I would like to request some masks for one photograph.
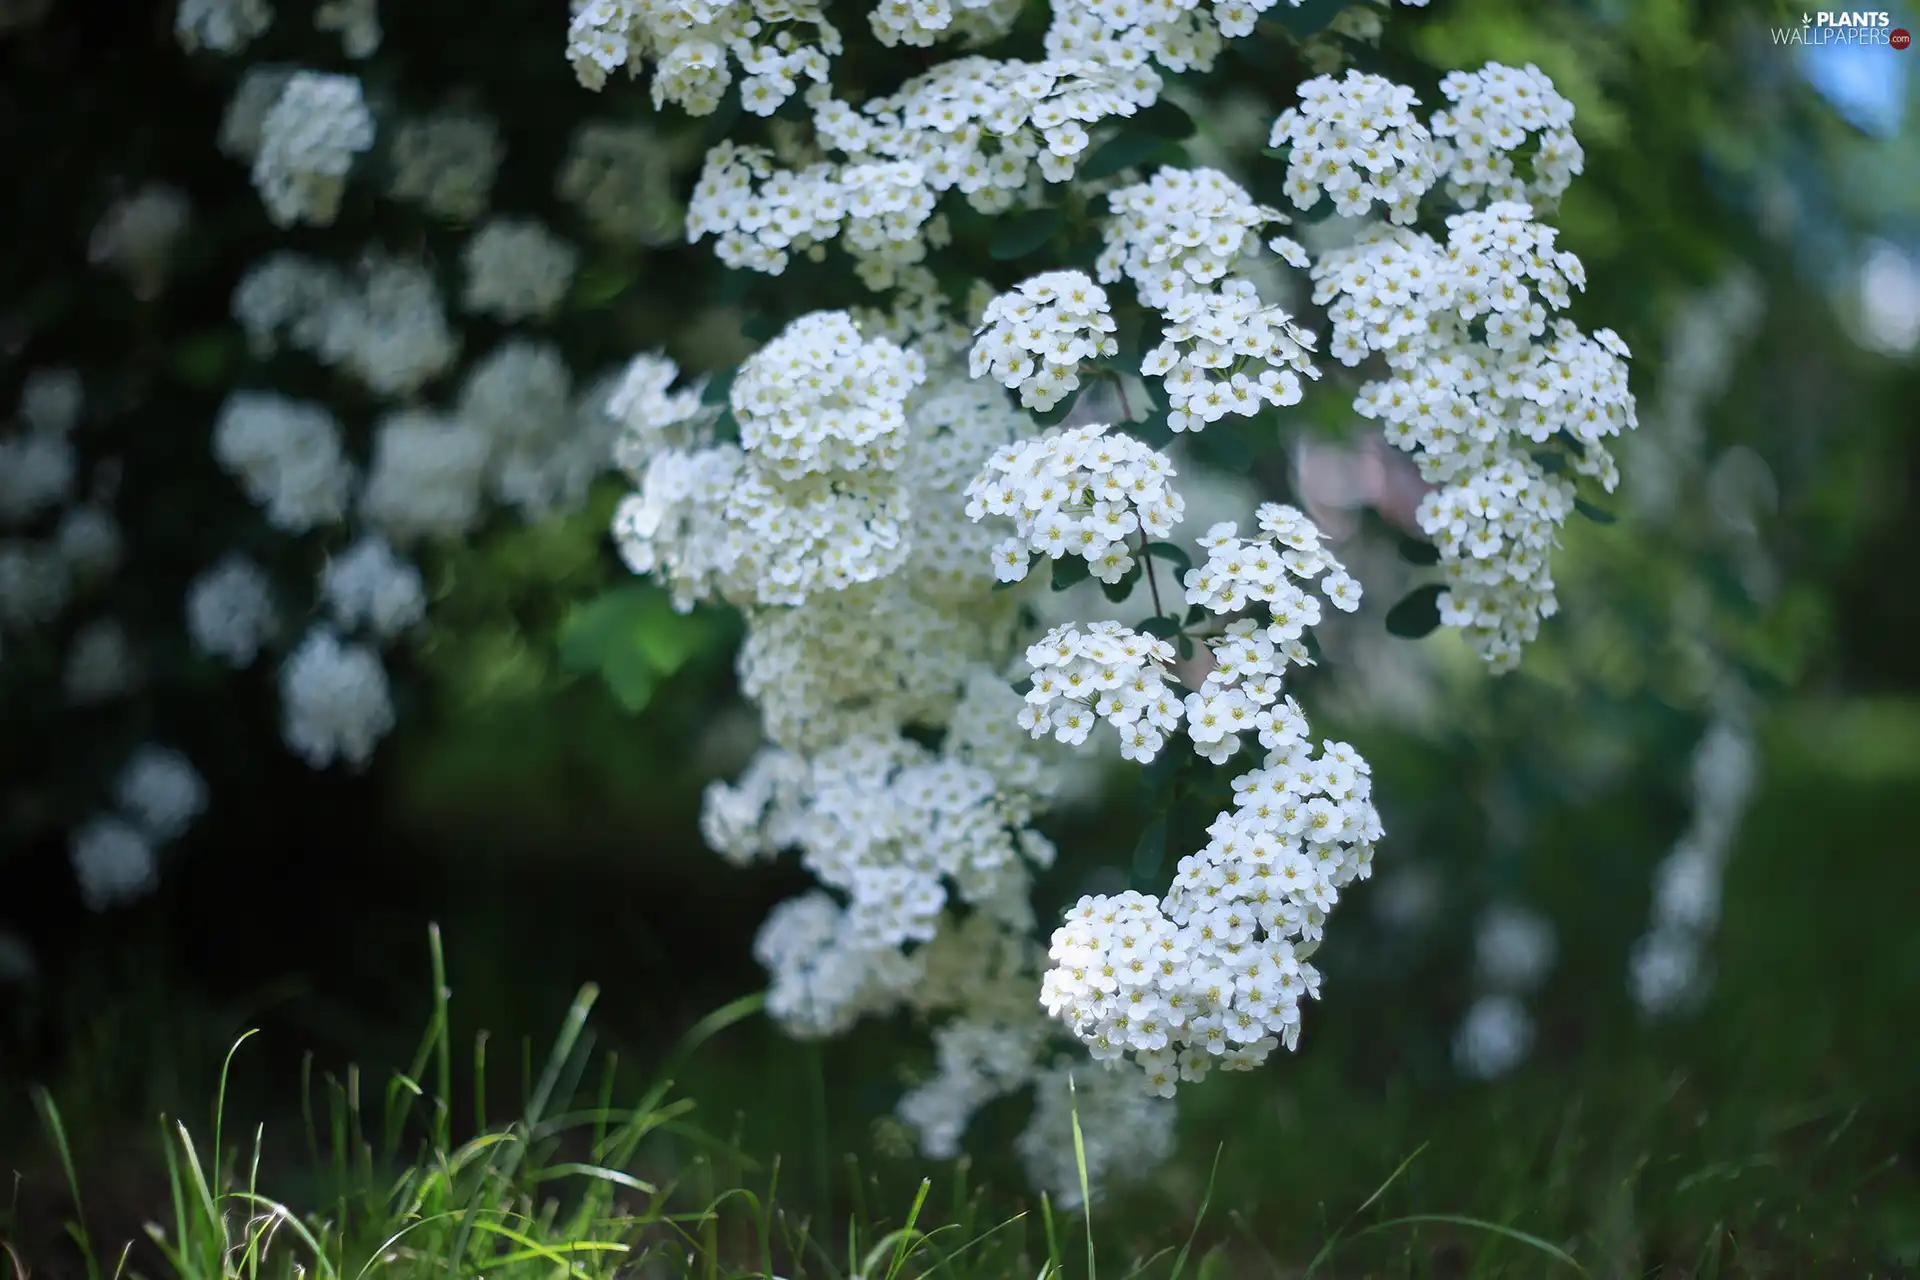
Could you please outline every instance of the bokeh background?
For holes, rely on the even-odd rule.
[[[1568,1245],[1614,1274],[1901,1275],[1920,1269],[1920,607],[1920,51],[1779,43],[1798,10],[1675,0],[1439,0],[1371,25],[1315,11],[1301,29],[1366,44],[1413,80],[1490,59],[1540,65],[1575,104],[1588,164],[1558,218],[1591,278],[1578,314],[1628,340],[1641,418],[1609,524],[1575,519],[1557,564],[1563,605],[1517,674],[1490,678],[1450,635],[1395,639],[1381,617],[1418,571],[1395,553],[1410,501],[1404,477],[1343,406],[1244,456],[1193,457],[1195,506],[1304,501],[1369,591],[1305,693],[1319,725],[1369,757],[1389,838],[1319,957],[1327,979],[1298,1054],[1182,1092],[1178,1150],[1095,1215],[1118,1249],[1142,1256],[1201,1231],[1234,1274],[1290,1274],[1385,1181],[1381,1211],[1470,1215]],[[125,562],[56,622],[7,639],[0,663],[0,1170],[14,1183],[5,1234],[46,1272],[59,1273],[66,1190],[27,1097],[36,1082],[59,1100],[102,1234],[128,1238],[165,1203],[155,1117],[205,1117],[222,1059],[241,1031],[260,1028],[233,1066],[228,1113],[265,1124],[267,1160],[299,1187],[301,1075],[404,1065],[429,1012],[428,924],[444,932],[458,1033],[544,1045],[582,982],[601,984],[594,1034],[638,1080],[696,1020],[763,983],[749,948],[767,908],[808,883],[793,865],[735,872],[701,845],[699,791],[744,763],[757,731],[733,684],[737,623],[717,610],[682,617],[620,570],[604,534],[621,482],[606,476],[579,509],[542,521],[502,520],[432,558],[430,622],[391,660],[401,725],[365,771],[313,771],[282,748],[272,673],[211,676],[180,636],[180,600],[194,572],[236,545],[294,576],[310,552],[278,543],[207,453],[213,418],[230,388],[264,382],[347,399],[336,378],[251,357],[227,312],[240,273],[282,243],[240,166],[213,146],[240,65],[180,52],[166,4],[7,0],[0,10],[0,143],[8,184],[0,269],[0,403],[45,368],[80,372],[88,465],[108,461]],[[691,369],[724,368],[806,300],[723,272],[673,225],[717,122],[654,115],[641,88],[586,95],[560,56],[565,7],[490,0],[388,0],[383,51],[363,73],[395,111],[459,100],[493,112],[508,143],[495,206],[545,217],[582,247],[580,279],[550,333],[582,370],[661,346]],[[705,1045],[681,1082],[703,1124],[757,1160],[783,1159],[783,1193],[814,1213],[845,1211],[850,1153],[878,1199],[905,1200],[924,1171],[889,1112],[931,1055],[918,1028],[877,1024],[825,1045],[796,1045],[751,1019]],[[188,752],[212,798],[141,901],[95,912],[76,887],[68,846],[128,745],[158,736]],[[1139,823],[1125,771],[1090,772],[1048,826],[1064,856],[1040,886],[1043,912],[1122,882]],[[602,117],[651,134],[643,232],[610,233],[554,191],[553,170],[581,122]],[[1186,93],[1197,157],[1256,173],[1274,70],[1233,57]],[[1435,1274],[1531,1274],[1545,1264],[1514,1242],[1435,1222],[1340,1255],[1354,1275],[1416,1257]],[[150,289],[90,251],[115,204],[156,181],[184,193],[193,215]],[[301,233],[306,250],[348,254],[373,237],[446,269],[459,237],[356,186],[334,228]],[[75,705],[60,676],[88,619],[112,615],[130,634],[139,677],[112,701]],[[967,1178],[1010,1207],[1030,1193],[1012,1146],[1026,1103],[1004,1101],[977,1122]],[[293,6],[248,58],[339,61]]]

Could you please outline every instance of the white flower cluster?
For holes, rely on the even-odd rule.
[[[896,470],[905,454],[905,404],[908,392],[925,380],[924,361],[883,338],[867,342],[846,312],[819,312],[798,319],[743,367],[730,392],[743,448],[781,481],[795,481],[814,474]]]
[[[83,900],[90,910],[102,911],[146,895],[157,884],[157,849],[182,835],[207,804],[206,784],[182,753],[151,744],[138,748],[124,763],[114,786],[114,810],[97,815],[74,834],[71,844],[71,860]]]
[[[130,640],[123,626],[113,618],[96,618],[78,629],[70,645],[63,674],[63,687],[69,701],[80,706],[96,705],[132,692],[142,673]]]
[[[364,625],[382,640],[391,638],[424,618],[426,599],[419,570],[398,556],[385,539],[376,534],[365,536],[340,555],[329,558],[321,576],[321,593],[338,625],[349,630]]]
[[[1485,1081],[1504,1076],[1520,1064],[1531,1050],[1534,1037],[1533,1021],[1522,999],[1544,980],[1556,959],[1557,941],[1551,922],[1538,913],[1511,903],[1497,903],[1482,913],[1475,934],[1475,979],[1481,991],[1461,1024],[1453,1045],[1455,1060],[1466,1074]]]
[[[1302,736],[1290,736],[1269,751],[1265,766],[1234,780],[1235,808],[1215,819],[1205,848],[1180,860],[1176,877],[1164,900],[1136,893],[1084,897],[1053,936],[1042,997],[1049,1013],[1063,1020],[1101,1062],[1131,1057],[1151,1092],[1170,1098],[1180,1083],[1202,1080],[1213,1066],[1240,1071],[1259,1065],[1278,1045],[1298,1046],[1301,1000],[1318,995],[1319,974],[1307,961],[1344,886],[1368,875],[1381,824],[1370,798],[1370,767],[1349,745],[1327,741],[1317,755]]]
[[[353,60],[365,60],[378,51],[383,35],[378,16],[377,0],[323,0],[315,9],[314,22],[317,31],[339,33],[344,55]]]
[[[103,468],[95,475],[94,500],[75,502],[80,463],[72,438],[84,405],[79,375],[71,369],[39,369],[28,374],[22,386],[13,432],[0,438],[0,531],[20,535],[0,538],[0,633],[28,633],[56,620],[71,603],[77,587],[110,574],[118,565],[122,551],[119,526],[101,501],[109,468]],[[118,690],[109,652],[102,646],[112,624],[101,620],[75,637],[68,670],[79,673],[78,688],[99,687],[105,692]]]
[[[107,211],[91,236],[88,254],[90,262],[111,267],[125,277],[136,299],[147,302],[159,296],[171,270],[175,249],[190,222],[191,208],[185,194],[174,186],[150,182],[132,195],[119,200]]]
[[[1537,222],[1526,205],[1500,203],[1451,217],[1445,250],[1417,232],[1378,227],[1350,248],[1327,255],[1315,266],[1316,302],[1332,302],[1335,353],[1350,366],[1375,351],[1384,353],[1393,376],[1364,385],[1354,409],[1382,422],[1387,440],[1414,454],[1423,479],[1436,487],[1421,503],[1416,518],[1440,551],[1448,588],[1440,603],[1443,622],[1459,628],[1495,670],[1509,670],[1557,606],[1549,560],[1558,530],[1575,507],[1576,487],[1559,469],[1594,478],[1610,493],[1619,477],[1606,441],[1638,423],[1625,372],[1626,348],[1610,330],[1588,338],[1567,320],[1548,320],[1585,281],[1579,259],[1555,248],[1553,229]],[[1539,448],[1558,441],[1566,453],[1538,455]]]
[[[922,262],[928,247],[927,236],[938,230],[927,225],[935,201],[918,166],[904,161],[851,166],[839,171],[824,162],[796,172],[780,168],[769,150],[723,142],[709,153],[688,210],[688,235],[716,237],[715,255],[728,266],[778,275],[785,270],[794,249],[817,255],[821,245],[844,232],[847,248],[856,258],[861,276],[875,290],[898,284],[901,271]]]
[[[1106,291],[1080,271],[1054,271],[1025,280],[1011,292],[997,296],[987,306],[970,355],[970,371],[974,377],[986,376],[1019,393],[1021,405],[1044,413],[1079,386],[1082,363],[1118,352],[1118,345]]]
[[[583,503],[593,479],[607,468],[617,424],[605,413],[606,389],[596,385],[579,397],[572,396],[572,376],[558,349],[549,343],[511,337],[470,369],[459,398],[458,420],[479,430],[487,441],[486,484],[493,497],[536,518]]]
[[[193,52],[203,47],[221,54],[237,54],[266,31],[273,21],[274,12],[267,0],[180,0],[174,19],[175,37],[185,51]]]
[[[237,668],[250,666],[263,646],[279,633],[278,612],[267,575],[256,563],[237,552],[230,552],[191,583],[186,600],[187,633],[198,651]]]
[[[407,543],[423,538],[453,538],[470,531],[480,519],[482,490],[491,450],[485,431],[469,422],[423,409],[400,409],[389,414],[376,426],[372,462],[359,508],[362,516],[396,542]]]
[[[1082,427],[1057,429],[1044,436],[1009,445],[993,454],[966,490],[968,518],[978,521],[1000,516],[1014,522],[1014,535],[997,544],[993,552],[994,571],[1001,581],[1019,581],[1026,576],[1033,553],[1055,558],[1071,554],[1085,559],[1089,573],[1107,583],[1118,583],[1136,564],[1126,539],[1142,542],[1167,536],[1183,515],[1183,499],[1169,486],[1175,472],[1166,457],[1132,436],[1110,433],[1110,425],[1097,423]]]
[[[816,254],[829,239],[842,235],[863,280],[873,289],[897,287],[919,298],[933,297],[938,286],[921,263],[929,247],[945,241],[945,218],[931,215],[936,197],[955,189],[983,214],[1010,210],[1028,189],[1034,166],[1051,183],[1069,179],[1090,142],[1089,128],[1107,118],[1130,115],[1158,99],[1160,80],[1144,66],[1127,72],[1098,62],[1064,58],[1038,63],[1004,62],[972,56],[944,62],[889,97],[872,99],[857,110],[818,85],[807,94],[820,144],[844,157],[794,169],[776,167],[772,153],[724,142],[711,149],[687,216],[689,237],[716,236],[723,262],[778,275],[794,249]]]
[[[238,391],[227,397],[214,429],[213,456],[238,480],[250,499],[264,508],[269,522],[286,533],[297,534],[339,521],[346,512],[355,476],[343,450],[339,424],[323,404],[293,400],[273,393]]]
[[[649,460],[638,493],[629,496],[616,514],[615,532],[628,566],[638,573],[658,573],[685,603],[717,593],[736,603],[798,605],[813,594],[877,580],[899,569],[909,551],[910,492],[895,468],[900,456],[889,437],[904,431],[906,397],[926,376],[920,362],[884,339],[862,340],[845,313],[816,313],[800,320],[747,362],[730,391],[732,410],[742,429],[742,443],[663,451]]]
[[[549,317],[556,311],[570,287],[578,264],[578,252],[537,221],[526,219],[494,218],[469,239],[463,253],[467,277],[462,303],[467,311],[487,314],[506,322]]]
[[[1532,64],[1518,70],[1492,62],[1475,72],[1451,72],[1439,86],[1453,106],[1434,115],[1430,128],[1438,143],[1434,163],[1447,180],[1447,194],[1470,209],[1485,199],[1551,206],[1584,168],[1584,154],[1571,129],[1575,108],[1555,88],[1548,77]],[[1530,158],[1531,178],[1520,177],[1515,162],[1524,147],[1538,137]]]
[[[818,5],[790,0],[725,0],[692,8],[650,0],[573,0],[567,53],[581,84],[594,90],[603,87],[609,75],[624,66],[637,76],[644,61],[653,61],[652,95],[656,108],[673,101],[693,116],[713,113],[734,80],[728,55],[746,74],[738,89],[742,105],[753,114],[769,115],[793,94],[799,81],[826,82],[830,57],[842,52],[841,38]]]
[[[685,215],[674,191],[674,153],[655,131],[639,122],[589,121],[580,126],[572,138],[567,157],[556,176],[556,192],[562,200],[577,207],[599,234],[611,240],[658,247],[680,239]]]
[[[1022,8],[1016,0],[960,0],[956,6],[951,0],[877,0],[868,17],[875,36],[888,47],[904,44],[915,47],[929,47],[943,39],[958,39],[971,46],[988,44],[1010,32]]]
[[[358,78],[298,70],[289,77],[260,124],[259,146],[253,157],[252,178],[273,221],[283,227],[303,222],[326,226],[334,221],[355,156],[372,148],[375,122],[363,98]]]
[[[280,678],[285,738],[290,748],[316,770],[339,760],[359,768],[370,760],[375,744],[394,727],[394,713],[386,672],[376,651],[365,645],[343,641],[328,629],[318,627],[311,631],[283,666]]]
[[[1184,707],[1169,682],[1176,649],[1168,641],[1136,633],[1115,622],[1096,622],[1083,629],[1070,625],[1055,627],[1027,650],[1026,661],[1033,675],[1018,722],[1036,739],[1050,734],[1059,742],[1076,746],[1084,743],[1097,725],[1105,721],[1119,732],[1123,757],[1143,763],[1151,761],[1165,743],[1165,736],[1179,726]]]
[[[1107,199],[1112,215],[1104,227],[1104,248],[1096,267],[1101,283],[1131,280],[1143,305],[1161,309],[1179,296],[1211,285],[1228,276],[1258,245],[1260,227],[1287,221],[1280,211],[1255,203],[1243,188],[1215,169],[1186,170],[1163,167],[1148,181],[1109,192]]]
[[[1227,415],[1254,416],[1266,405],[1285,407],[1298,403],[1304,395],[1300,378],[1320,376],[1310,357],[1315,335],[1297,327],[1283,310],[1262,303],[1254,286],[1246,280],[1228,280],[1216,290],[1179,293],[1167,300],[1162,342],[1145,355],[1141,372],[1161,378],[1170,407],[1166,423],[1173,431],[1197,431]]]
[[[478,113],[446,111],[407,121],[395,132],[390,154],[392,174],[388,192],[393,199],[417,204],[434,216],[455,222],[473,222],[486,212],[495,178],[505,153],[495,121]]]
[[[1298,209],[1311,209],[1325,194],[1341,217],[1364,216],[1377,202],[1395,223],[1409,223],[1417,216],[1419,200],[1437,179],[1433,138],[1411,109],[1419,104],[1413,92],[1382,77],[1350,70],[1343,81],[1324,75],[1299,85],[1300,107],[1285,109],[1272,125],[1269,147],[1288,149],[1287,194]]]
[[[43,513],[64,504],[73,493],[78,463],[69,435],[72,423],[56,420],[39,426],[21,414],[20,432],[0,439],[0,526],[15,527],[28,523]]]
[[[1725,864],[1757,782],[1758,756],[1743,698],[1721,697],[1716,718],[1695,749],[1690,778],[1694,807],[1688,827],[1656,870],[1651,927],[1634,945],[1630,960],[1630,989],[1635,1001],[1646,1015],[1657,1017],[1681,1013],[1696,1005],[1709,986],[1710,975],[1703,951],[1719,923],[1721,886]]]
[[[283,338],[326,364],[346,369],[379,396],[399,398],[415,392],[454,363],[460,348],[459,337],[450,329],[432,275],[419,264],[373,254],[364,260],[356,277],[349,277],[328,266],[288,252],[272,256],[249,271],[235,291],[232,310],[257,355],[270,354]]]

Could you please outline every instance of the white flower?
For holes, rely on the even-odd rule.
[[[258,150],[253,159],[253,181],[275,223],[284,227],[303,221],[323,226],[333,223],[355,155],[371,148],[374,138],[374,120],[364,101],[358,78],[307,71],[295,71],[261,121]]]
[[[292,400],[273,393],[237,391],[225,401],[214,430],[213,453],[221,465],[239,480],[249,499],[265,508],[268,521],[283,531],[296,534],[339,521],[347,510],[354,474],[343,452],[339,425],[324,405]]]
[[[117,818],[102,815],[89,821],[72,838],[71,859],[85,905],[96,913],[150,894],[157,883],[157,868],[151,843],[135,827]]]
[[[182,48],[189,52],[205,47],[217,53],[230,55],[238,53],[267,30],[273,20],[274,12],[267,0],[179,0],[174,21],[175,35]]]
[[[329,559],[321,576],[321,594],[339,625],[350,630],[364,623],[378,638],[389,639],[425,617],[425,597],[419,570],[397,556],[388,542],[377,534],[364,537],[343,554]]]
[[[1551,922],[1538,913],[1510,904],[1499,904],[1487,909],[1480,919],[1475,940],[1477,970],[1481,980],[1496,989],[1520,994],[1535,987],[1545,978],[1555,959],[1557,944]]]
[[[1534,1036],[1533,1023],[1524,1006],[1514,997],[1506,995],[1489,995],[1481,998],[1472,1006],[1457,1035],[1454,1048],[1456,1061],[1464,1072],[1479,1079],[1490,1080],[1508,1074],[1531,1052]]]
[[[196,578],[189,590],[186,603],[188,633],[196,649],[236,667],[250,666],[263,644],[275,638],[279,625],[269,583],[264,571],[240,553],[230,553],[216,565]]]
[[[150,744],[138,748],[124,763],[115,784],[115,805],[156,845],[177,838],[207,806],[207,787],[186,757],[176,751]]]
[[[467,243],[463,256],[467,274],[463,305],[467,311],[489,314],[505,322],[548,317],[559,307],[571,285],[578,261],[578,252],[535,220],[495,218],[482,227]]]
[[[54,543],[60,557],[75,576],[103,576],[114,571],[120,563],[123,551],[122,536],[117,522],[109,509],[92,503],[82,503],[67,508],[54,534]]]
[[[389,193],[394,199],[416,203],[437,217],[457,222],[474,221],[485,213],[504,150],[495,121],[483,115],[461,112],[442,112],[405,122],[395,133],[390,159],[393,173]]]
[[[284,718],[283,733],[289,747],[315,769],[325,768],[337,759],[358,768],[368,763],[377,742],[394,726],[394,712],[385,671],[375,650],[361,644],[343,643],[328,630],[315,628],[288,659],[280,674]]]
[[[136,298],[147,301],[159,296],[171,267],[174,250],[190,219],[190,206],[184,193],[171,185],[150,182],[132,195],[114,202],[95,229],[89,243],[89,261],[107,265],[120,272],[127,280]]]
[[[87,624],[76,633],[68,652],[63,678],[64,689],[69,700],[80,705],[93,705],[130,693],[140,674],[124,628],[113,619],[100,619]]]
[[[480,518],[481,491],[491,448],[484,432],[472,424],[420,410],[400,410],[385,417],[376,429],[372,464],[361,502],[361,514],[398,543],[427,537],[453,537],[468,532]]]

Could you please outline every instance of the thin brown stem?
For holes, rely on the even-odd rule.
[[[1158,591],[1152,556],[1149,554],[1145,531],[1142,528],[1139,532],[1139,553],[1143,561],[1145,575],[1149,584],[1151,596],[1156,616],[1165,616]]]

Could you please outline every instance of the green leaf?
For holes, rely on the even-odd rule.
[[[638,262],[615,261],[590,265],[578,275],[572,291],[572,306],[578,310],[597,310],[606,308],[619,299],[634,283],[639,273]]]
[[[1610,525],[1617,522],[1617,517],[1612,513],[1584,499],[1577,498],[1575,502],[1575,509],[1581,514],[1593,522],[1603,525]]]
[[[1195,651],[1194,643],[1191,637],[1183,633],[1176,639],[1176,654],[1182,661],[1189,661],[1194,657]]]
[[[1083,557],[1071,554],[1052,560],[1051,587],[1053,591],[1064,591],[1088,579],[1090,575],[1087,563]]]
[[[1164,814],[1152,820],[1141,833],[1133,852],[1131,866],[1133,887],[1140,892],[1156,893],[1164,889],[1161,879],[1166,856],[1168,828],[1167,820]]]
[[[1071,413],[1087,384],[1083,382],[1069,391],[1050,410],[1033,413],[1034,420],[1044,426],[1050,427],[1059,425]]]
[[[753,315],[741,326],[741,334],[751,341],[763,344],[778,336],[784,326],[776,316],[768,312],[761,312]]]
[[[1013,691],[1024,698],[1033,688],[1033,681],[1031,677],[1027,677],[1015,683],[1012,687]]]
[[[1181,580],[1193,567],[1190,557],[1184,549],[1173,543],[1163,540],[1149,543],[1146,549],[1148,555],[1161,559],[1169,563]]]
[[[1198,129],[1191,116],[1183,109],[1168,99],[1163,98],[1129,118],[1129,124],[1164,140],[1180,141],[1193,136]]]
[[[558,648],[562,666],[571,671],[597,673],[624,708],[633,713],[645,708],[659,679],[675,672],[705,645],[710,633],[701,618],[675,613],[663,591],[647,582],[625,584],[570,609],[559,631]]]
[[[1400,557],[1413,565],[1430,566],[1439,563],[1441,558],[1439,549],[1433,543],[1409,537],[1401,537],[1398,546]]]
[[[1171,640],[1179,634],[1180,628],[1174,619],[1164,616],[1154,616],[1143,620],[1135,629],[1140,632],[1164,640]]]
[[[1254,461],[1254,451],[1240,433],[1223,422],[1194,434],[1193,450],[1206,461],[1227,471],[1244,473],[1250,469]]]
[[[1386,617],[1386,629],[1393,635],[1410,639],[1420,639],[1440,626],[1438,600],[1446,585],[1439,583],[1429,583],[1416,588],[1392,607]]]
[[[1120,132],[1097,148],[1079,169],[1077,176],[1083,179],[1093,180],[1111,176],[1127,169],[1141,166],[1166,140],[1152,131],[1124,126]]]
[[[1562,455],[1544,450],[1534,452],[1531,457],[1547,474],[1558,475],[1564,473],[1567,469],[1567,459]]]
[[[1207,616],[1208,611],[1204,605],[1195,604],[1191,606],[1185,618],[1184,625],[1189,626],[1196,625]]]
[[[1280,24],[1297,37],[1304,38],[1318,33],[1328,26],[1339,13],[1348,6],[1349,0],[1303,0],[1298,6],[1277,5],[1267,16]]]
[[[725,405],[729,403],[731,387],[738,373],[737,368],[729,368],[712,375],[701,390],[701,403],[708,405]]]
[[[1116,582],[1102,582],[1102,590],[1107,599],[1115,603],[1122,603],[1128,598],[1143,575],[1143,564],[1137,560]]]
[[[989,244],[989,255],[997,261],[1010,261],[1026,257],[1042,247],[1067,225],[1065,214],[1058,207],[1046,207],[999,220]]]

